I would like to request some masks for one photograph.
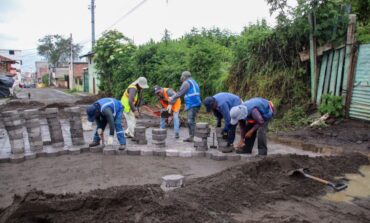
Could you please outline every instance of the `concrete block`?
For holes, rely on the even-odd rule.
[[[196,123],[196,129],[202,129],[209,128],[209,124],[204,122],[199,122],[201,123]]]
[[[28,152],[24,154],[25,157],[25,161],[26,160],[36,159],[37,158],[37,154],[33,152]]]
[[[137,143],[140,145],[145,145],[149,142],[146,140],[139,139],[138,141],[137,139]]]
[[[183,185],[184,177],[184,176],[175,174],[177,175],[171,175],[163,176],[162,178],[162,182],[163,186],[168,188],[169,187],[181,187]]]
[[[116,154],[116,150],[113,146],[109,145],[108,145],[104,147],[103,152],[104,155],[114,155]]]
[[[25,157],[24,154],[11,154],[10,157],[10,162],[13,163],[19,163],[25,161]]]
[[[154,135],[153,133],[152,138],[153,140],[162,141],[166,139],[167,135]]]
[[[68,148],[68,154],[73,155],[77,155],[81,153],[81,148],[77,146],[72,146]]]
[[[104,145],[97,145],[99,146],[90,147],[90,152],[94,153],[98,153],[102,152],[104,147],[106,146]]]
[[[183,158],[188,157],[192,157],[192,151],[180,151],[179,153],[179,157],[185,157]]]
[[[219,151],[223,153],[229,153],[233,152],[234,148],[233,150],[233,147],[229,146],[230,147],[219,147],[218,150]]]
[[[194,148],[196,149],[194,150],[199,151],[207,151],[208,150],[208,146],[199,146]]]
[[[227,154],[226,153],[227,159],[227,160],[236,161],[240,160],[241,158],[239,154],[231,153]]]
[[[146,127],[141,126],[137,126],[136,128],[135,126],[134,132],[137,133],[144,133],[144,135],[146,131]]]
[[[45,110],[45,114],[48,115],[49,114],[53,114],[58,113],[58,108],[46,108]]]
[[[64,142],[55,142],[51,144],[53,145],[52,146],[55,148],[65,147],[64,146]]]
[[[201,138],[208,138],[210,134],[208,133],[203,133],[195,132],[195,136]]]
[[[23,121],[19,119],[17,120],[8,120],[4,121],[4,126],[7,127],[17,127],[22,125],[23,123]]]
[[[179,155],[179,151],[174,149],[167,149],[166,152],[166,156],[169,157],[178,157]]]
[[[248,160],[252,158],[254,156],[251,154],[238,154],[240,155],[240,159],[243,160]]]
[[[216,152],[211,155],[211,159],[218,161],[220,161],[227,160],[227,156],[225,154],[218,152]]]
[[[165,141],[152,140],[152,144],[155,145],[165,145]]]
[[[166,155],[166,150],[161,148],[154,148],[153,151],[153,156],[161,156],[165,157]]]
[[[37,151],[35,152],[38,158],[39,157],[46,157],[47,155],[46,151],[44,150],[40,150],[42,151]]]
[[[152,129],[152,135],[167,135],[167,130],[165,129]]]
[[[116,152],[116,155],[127,155],[127,148],[124,150],[118,150],[117,148]]]
[[[140,155],[141,154],[141,150],[137,148],[131,148],[133,147],[125,149],[127,150],[127,154],[130,155]]]
[[[191,156],[194,157],[205,157],[206,153],[205,151],[198,151],[194,150],[196,151],[191,151]]]
[[[134,136],[135,138],[140,140],[141,139],[146,139],[146,137],[145,133],[136,133],[135,131]]]
[[[90,147],[86,144],[78,146],[80,147],[81,153],[89,152],[90,151]]]
[[[209,135],[211,131],[210,130],[209,128],[204,128],[202,129],[196,129],[195,132],[196,133],[206,134]]]
[[[145,156],[152,156],[153,154],[153,149],[148,148],[144,148],[140,150],[140,155]]]

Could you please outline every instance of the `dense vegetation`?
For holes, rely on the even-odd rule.
[[[310,84],[308,64],[300,62],[298,53],[304,49],[309,49],[309,40],[310,26],[307,19],[310,14],[315,18],[316,27],[313,31],[317,39],[319,45],[329,42],[336,43],[344,43],[346,30],[348,14],[350,8],[345,4],[352,3],[354,13],[362,13],[359,17],[359,32],[361,41],[368,41],[370,30],[365,28],[369,26],[369,18],[368,11],[370,4],[370,0],[309,0],[297,0],[297,6],[293,8],[287,5],[285,0],[266,0],[270,6],[270,11],[276,15],[277,23],[276,27],[270,27],[262,20],[248,26],[238,35],[217,28],[200,30],[193,28],[189,33],[178,39],[172,39],[169,31],[165,30],[162,40],[158,42],[152,41],[140,46],[135,46],[131,40],[118,31],[109,31],[99,39],[94,49],[96,66],[101,76],[101,90],[120,98],[126,87],[139,76],[146,76],[151,86],[158,84],[165,87],[179,88],[181,71],[190,70],[200,86],[203,98],[221,91],[228,91],[238,94],[244,99],[257,96],[265,97],[274,101],[277,108],[291,108],[299,114],[303,114],[310,100],[309,89]],[[150,89],[144,96],[148,103],[153,97],[153,93]]]

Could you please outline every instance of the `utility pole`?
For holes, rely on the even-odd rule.
[[[74,77],[73,60],[73,43],[72,34],[70,34],[70,40],[71,38],[70,47],[71,53],[70,64],[69,81],[69,89],[73,89],[74,85]]]
[[[91,5],[89,5],[89,9],[91,10],[91,20],[92,36],[92,45],[91,52],[95,44],[95,4],[95,0],[91,0]]]

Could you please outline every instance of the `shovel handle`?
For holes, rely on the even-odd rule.
[[[310,175],[305,173],[305,175],[304,173],[305,177],[309,178],[322,183],[328,185],[332,184],[330,182],[320,178]]]

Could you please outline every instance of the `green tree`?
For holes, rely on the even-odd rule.
[[[45,57],[49,63],[53,65],[55,67],[60,63],[70,62],[71,50],[71,43],[72,39],[70,38],[65,38],[60,35],[47,35],[37,41],[39,42],[37,49],[39,55]],[[72,44],[73,58],[77,58],[82,48],[82,46],[78,44]]]

